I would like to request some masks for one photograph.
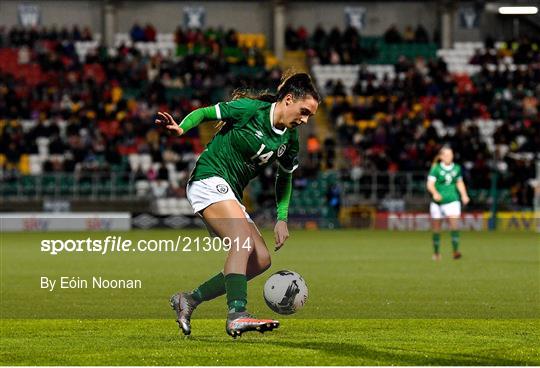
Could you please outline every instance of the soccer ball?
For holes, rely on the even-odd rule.
[[[303,278],[296,272],[286,270],[282,270],[271,275],[264,285],[264,298],[270,309],[277,313],[287,315],[294,313],[303,307],[307,300],[308,296],[308,291],[307,286]]]

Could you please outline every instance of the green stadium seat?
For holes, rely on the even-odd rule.
[[[15,181],[4,181],[0,183],[2,197],[13,197],[17,195],[18,193],[18,183]]]
[[[55,174],[44,174],[41,178],[41,188],[43,195],[51,196],[55,196],[59,191],[59,177]]]
[[[76,183],[77,187],[76,192],[79,196],[83,197],[87,197],[91,195],[92,191],[92,184],[90,180],[86,178],[82,179],[77,182]]]
[[[20,184],[22,187],[22,194],[25,196],[34,196],[36,195],[37,185],[37,180],[35,176],[27,175],[21,177]]]
[[[111,196],[112,190],[112,181],[109,179],[100,179],[96,185],[96,192],[99,197],[107,197]]]
[[[74,191],[74,183],[75,181],[73,175],[67,174],[68,175],[63,175],[60,180],[60,194],[63,196],[69,196],[73,195]]]

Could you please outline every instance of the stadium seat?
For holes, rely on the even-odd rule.
[[[150,191],[150,182],[146,180],[137,180],[135,184],[136,196],[139,197],[146,197],[149,195]]]

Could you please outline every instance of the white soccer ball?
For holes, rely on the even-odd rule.
[[[286,315],[295,313],[305,305],[308,297],[308,288],[303,278],[297,273],[292,271],[284,270],[275,273],[269,277],[264,286],[264,298],[268,307],[277,313]]]

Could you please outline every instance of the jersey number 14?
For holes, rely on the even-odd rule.
[[[254,160],[258,159],[259,160],[258,165],[263,165],[267,164],[271,157],[273,156],[274,152],[270,151],[266,153],[262,153],[264,149],[266,146],[262,143],[257,153],[252,156],[251,159]]]

